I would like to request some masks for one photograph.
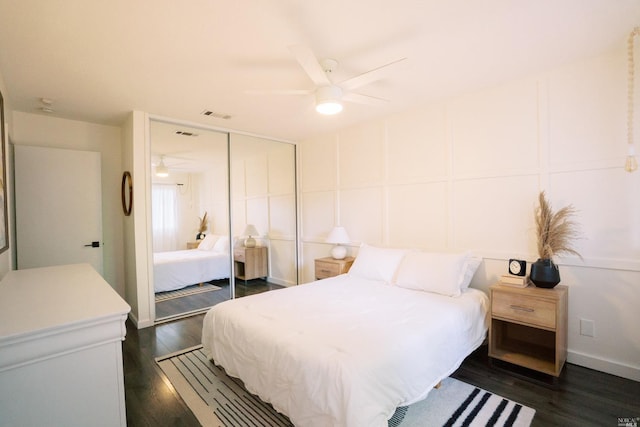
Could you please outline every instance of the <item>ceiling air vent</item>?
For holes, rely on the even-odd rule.
[[[191,132],[179,130],[175,131],[175,134],[183,136],[193,137],[197,137],[198,135],[198,134]]]
[[[232,116],[228,114],[226,114],[214,112],[210,110],[204,110],[200,113],[203,115],[215,118],[227,120],[232,118]]]

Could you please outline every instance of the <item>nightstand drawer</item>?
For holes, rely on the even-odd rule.
[[[315,274],[317,279],[321,279],[336,276],[341,274],[342,266],[339,264],[320,261],[316,260],[315,265]]]
[[[352,265],[355,258],[351,257],[347,257],[343,259],[334,259],[329,257],[315,259],[315,279],[323,279],[337,276],[348,272]]]
[[[494,291],[492,298],[492,316],[538,326],[551,329],[555,329],[556,325],[556,302],[552,301],[534,298],[522,298],[521,295],[504,292]]]
[[[242,249],[238,249],[234,250],[234,260],[242,262],[244,262],[246,261],[245,256],[245,252],[244,248]]]

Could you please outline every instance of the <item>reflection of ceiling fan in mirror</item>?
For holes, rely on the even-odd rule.
[[[168,177],[170,169],[175,171],[188,172],[196,171],[202,168],[195,159],[186,158],[156,154],[152,156],[151,164],[155,171],[155,175],[161,177]]]
[[[353,92],[353,90],[374,82],[381,79],[391,66],[405,60],[406,58],[399,59],[338,83],[331,82],[331,75],[337,68],[338,64],[336,60],[328,59],[319,61],[311,50],[307,46],[293,45],[290,49],[302,67],[316,86],[315,88],[306,90],[259,90],[247,91],[247,93],[293,95],[309,95],[314,94],[316,99],[316,111],[322,114],[336,114],[343,110],[342,101],[373,105],[382,105],[389,100]]]
[[[159,164],[155,165],[155,170],[156,176],[162,177],[166,177],[169,175],[169,171],[167,166],[165,165],[164,160],[164,156],[161,156],[161,158]]]

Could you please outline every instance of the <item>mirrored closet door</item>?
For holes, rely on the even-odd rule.
[[[240,236],[240,240],[235,242],[234,261],[236,281],[236,296],[246,295],[275,287],[296,285],[298,273],[297,266],[297,246],[295,145],[246,135],[230,134],[231,206],[233,230],[234,236]],[[263,276],[266,271],[265,283],[255,280]]]
[[[228,133],[188,127],[177,124],[150,120],[151,179],[151,214],[153,250],[153,286],[155,293],[155,322],[168,320],[199,312],[232,297],[232,271],[228,192]]]
[[[150,133],[152,205],[153,278],[155,294],[155,322],[161,322],[199,313],[224,300],[298,284],[295,145],[267,139],[182,125],[159,120],[150,120]]]

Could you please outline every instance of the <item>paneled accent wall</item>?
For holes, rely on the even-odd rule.
[[[313,280],[313,259],[328,255],[331,247],[323,241],[334,225],[344,225],[352,239],[349,255],[356,255],[359,243],[435,251],[471,251],[485,259],[471,286],[485,290],[507,270],[507,259],[514,257],[534,262],[537,258],[533,215],[539,191],[544,189],[556,209],[571,203],[577,209],[583,237],[575,245],[584,258],[558,258],[563,285],[569,286],[569,361],[640,381],[640,331],[637,327],[637,308],[640,304],[640,173],[628,174],[623,168],[626,151],[626,55],[622,49],[605,55],[485,89],[330,134],[318,135],[300,143],[303,282]],[[580,335],[580,318],[595,322],[595,338]]]

